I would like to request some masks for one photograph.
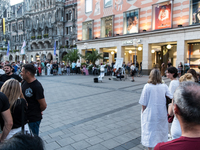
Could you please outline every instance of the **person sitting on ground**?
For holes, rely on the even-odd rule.
[[[197,82],[198,83],[199,82],[196,71],[194,69],[190,69],[186,72],[189,73],[191,73],[196,83]]]
[[[6,138],[7,139],[11,138],[13,135],[17,133],[22,131],[22,126],[24,126],[24,132],[26,133],[30,133],[29,128],[27,122],[27,118],[26,113],[25,113],[28,108],[28,105],[25,99],[24,98],[22,91],[21,86],[20,86],[18,81],[14,79],[8,79],[3,85],[1,89],[2,93],[4,93],[7,97],[9,101],[10,105],[10,110],[12,115],[13,121],[13,125],[12,130],[11,130]],[[22,115],[22,107],[24,107],[23,110],[24,111]],[[23,120],[22,118],[23,115]]]
[[[200,89],[200,85],[194,82],[182,82],[178,88],[176,90],[174,94],[173,102],[172,103],[173,107],[173,111],[178,120],[179,120],[182,132],[182,136],[174,140],[163,143],[160,143],[153,149],[156,150],[198,150],[200,146],[200,100],[199,102],[200,96],[200,92],[199,94]]]
[[[120,66],[119,68],[116,72],[116,77],[119,78],[120,78],[121,81],[121,78],[124,78],[124,75],[122,75],[122,70]]]
[[[38,136],[34,135],[36,136],[32,136],[29,134],[25,134],[19,133],[17,134],[16,134],[11,138],[8,140],[4,142],[0,145],[0,149],[5,150],[44,150],[44,143],[42,139]]]
[[[22,78],[12,72],[13,69],[11,65],[10,64],[6,64],[5,66],[4,64],[4,68],[5,74],[1,75],[0,77],[0,81],[4,82],[12,78],[13,79],[15,79],[19,81],[20,82],[22,82]]]

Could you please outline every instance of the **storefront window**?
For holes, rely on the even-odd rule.
[[[123,30],[124,34],[134,33],[138,33],[138,25],[139,21],[138,23],[139,10],[132,10],[134,11],[125,12],[123,15],[124,22],[123,25],[124,29]]]
[[[154,5],[153,6],[153,15],[152,26],[152,30],[156,30],[161,29],[171,28],[172,26],[172,2],[170,1],[162,3],[161,3]]]
[[[92,0],[85,0],[85,12],[88,13],[92,12]]]
[[[86,40],[93,39],[93,21],[88,21],[90,22],[84,22],[82,28],[82,35],[83,39],[81,40]]]
[[[110,17],[105,17],[101,19],[101,37],[109,37],[113,36],[113,16],[108,16]]]
[[[190,3],[190,25],[197,24],[199,24],[200,22],[200,0],[191,0]]]

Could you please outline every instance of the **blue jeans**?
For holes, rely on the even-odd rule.
[[[35,121],[37,122],[32,122],[28,123],[31,130],[34,135],[39,135],[39,128],[41,121]]]

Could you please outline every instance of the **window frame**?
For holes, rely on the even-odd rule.
[[[123,35],[131,34],[135,34],[139,33],[140,29],[140,10],[142,9],[138,8],[136,9],[130,10],[123,12]],[[134,11],[138,10],[138,32],[136,33],[128,33],[124,34],[124,14],[128,12]]]
[[[166,1],[165,1],[153,4],[152,7],[152,13],[151,18],[152,16],[151,21],[151,30],[154,31],[159,30],[172,29],[173,27],[173,11],[174,1],[168,0]],[[155,15],[154,12],[155,11],[154,8],[155,5],[161,5],[165,3],[168,3],[166,2],[171,2],[171,28],[156,29],[153,29],[153,25],[155,21],[154,18],[155,18],[154,15]]]
[[[92,6],[91,4],[92,8],[91,11],[87,12],[86,9],[86,1],[88,0],[85,0],[85,14],[91,13],[93,10],[93,0],[91,0]]]
[[[112,36],[111,37],[115,36],[114,35],[114,21],[115,17],[114,19],[115,15],[109,15],[111,16],[106,16],[101,18],[101,22],[100,31],[100,37],[103,38],[110,38],[108,37],[102,37],[102,20],[103,18],[112,17]]]
[[[113,0],[109,0],[111,1],[111,5],[107,6],[105,6],[105,0],[104,1],[104,8],[108,8],[113,6]]]
[[[94,39],[94,20],[90,20],[88,21],[82,22],[82,35],[83,35],[83,24],[85,23],[92,22],[92,38],[90,39],[84,39],[86,40],[90,40]],[[82,40],[83,40],[83,36],[82,36]]]

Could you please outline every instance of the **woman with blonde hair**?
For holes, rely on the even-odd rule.
[[[142,106],[141,121],[141,130],[142,128],[141,135],[141,140],[143,146],[148,147],[148,150],[152,150],[158,143],[162,142],[166,142],[168,139],[168,122],[167,118],[166,99],[166,95],[170,98],[174,97],[173,96],[170,92],[167,85],[166,84],[162,84],[162,78],[159,70],[157,69],[153,69],[150,74],[148,82],[144,87],[140,98],[139,102]]]
[[[8,135],[6,139],[8,139],[10,138],[15,134],[24,130],[25,133],[30,133],[30,131],[27,122],[26,111],[28,107],[27,108],[27,103],[22,93],[21,87],[18,81],[14,79],[10,79],[6,81],[1,88],[1,92],[4,93],[7,97],[9,101],[10,107],[11,112],[13,120],[13,125],[12,129]]]
[[[179,78],[179,82],[190,81],[195,82],[195,80],[192,74],[191,73],[187,73],[185,74]]]

